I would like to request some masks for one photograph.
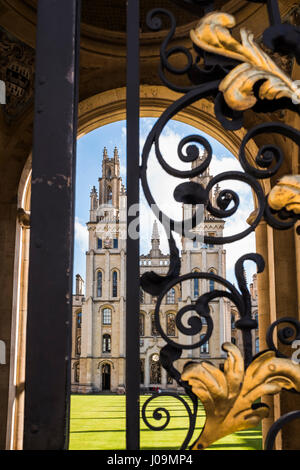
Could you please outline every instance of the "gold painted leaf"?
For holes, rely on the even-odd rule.
[[[243,111],[254,106],[257,100],[253,91],[253,86],[260,80],[265,80],[259,90],[259,98],[268,100],[277,99],[284,97],[290,98],[294,101],[300,100],[300,88],[297,83],[293,82],[259,46],[255,43],[253,34],[245,29],[240,30],[242,44],[233,38],[228,28],[232,28],[236,24],[233,16],[225,13],[217,12],[208,14],[200,21],[195,30],[192,30],[190,34],[193,42],[204,50],[241,61],[243,63],[236,67],[224,78],[219,87],[222,92],[227,103],[232,109]]]
[[[228,356],[224,364],[224,373],[210,363],[204,362],[197,364],[191,364],[182,372],[182,379],[188,382],[192,387],[192,391],[199,397],[203,404],[206,412],[206,422],[201,434],[193,449],[204,449],[220,438],[238,431],[252,428],[258,425],[262,419],[268,416],[269,411],[267,406],[262,404],[253,404],[264,395],[274,395],[283,389],[294,389],[300,392],[300,366],[287,359],[275,357],[274,351],[267,351],[257,357],[244,372],[244,363],[239,349],[231,343],[224,343],[223,347]]]
[[[289,211],[291,211],[296,214],[300,214],[300,175],[286,175],[279,180],[279,181],[272,189],[268,197],[268,202],[271,208],[278,211],[284,208]]]

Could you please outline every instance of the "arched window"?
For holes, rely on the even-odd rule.
[[[175,318],[175,314],[171,313],[167,314],[167,336],[174,336],[176,335]]]
[[[198,278],[194,278],[193,283],[193,296],[194,298],[198,298],[199,296],[199,280]]]
[[[205,343],[200,346],[200,352],[203,354],[208,354],[209,352],[209,344],[207,340]],[[205,336],[205,334],[202,334],[200,337],[201,341]]]
[[[231,343],[235,345],[236,345],[236,338],[234,337],[231,338]]]
[[[140,336],[144,336],[145,334],[145,315],[142,313],[140,313],[139,320],[139,332]]]
[[[259,340],[258,336],[255,340],[255,352],[256,354],[259,353]]]
[[[214,290],[215,288],[215,283],[213,279],[209,279],[209,290],[210,292]],[[214,274],[214,271],[212,270],[209,271],[210,274]]]
[[[75,383],[79,383],[80,373],[80,367],[78,362],[74,364],[74,381]]]
[[[112,278],[112,297],[117,297],[118,289],[118,275],[117,271],[113,271]]]
[[[102,273],[103,272],[99,271],[97,273],[97,297],[101,297],[102,295]]]
[[[231,329],[235,329],[236,328],[235,325],[235,316],[232,312],[231,317]]]
[[[76,352],[75,350],[76,355],[80,355],[81,353],[81,336],[78,336],[76,339]]]
[[[111,309],[109,308],[104,308],[102,311],[102,323],[105,325],[111,325],[111,318],[112,320]]]
[[[107,203],[108,205],[112,205],[112,190],[109,186],[107,189]]]
[[[82,313],[81,311],[77,313],[76,318],[76,326],[79,330],[81,328],[82,320]]]
[[[102,338],[102,352],[105,353],[110,353],[111,351],[111,336],[108,334],[104,334]]]
[[[151,318],[151,332],[152,336],[158,336],[159,334],[157,328],[156,329],[155,317],[154,313],[152,313]]]
[[[111,368],[110,364],[103,364],[102,367],[102,390],[110,390],[111,384]]]
[[[161,367],[158,354],[153,354],[150,359],[150,383],[153,384],[160,384],[161,382]]]
[[[169,304],[174,304],[175,302],[175,290],[176,289],[172,288],[168,291],[166,298],[166,303]]]

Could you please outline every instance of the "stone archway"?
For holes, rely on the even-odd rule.
[[[119,88],[95,95],[81,102],[79,106],[78,138],[101,126],[126,118],[126,88]],[[270,268],[260,277],[259,286],[259,311],[268,312],[260,323],[261,328],[260,333],[261,348],[263,348],[267,326],[276,319],[276,306],[271,294],[275,292],[275,279],[274,252],[270,251],[270,241],[272,237],[272,247],[285,245],[284,239],[280,242],[280,234],[273,236],[273,232],[262,222],[256,231],[257,249],[270,264]],[[203,99],[201,102],[195,103],[176,115],[176,119],[192,126],[212,136],[227,148],[237,158],[241,141],[246,133],[245,129],[235,132],[225,131],[215,117],[212,103]],[[181,95],[167,89],[163,86],[143,85],[141,89],[141,117],[158,117],[172,103]],[[15,401],[19,403],[19,410],[16,416],[15,432],[8,434],[8,440],[16,448],[22,448],[22,422],[23,418],[22,407],[22,401],[16,399],[16,394],[11,383],[10,394],[10,407],[11,411]],[[247,150],[247,158],[254,163],[254,157],[257,153],[257,145],[252,141]],[[20,378],[24,375],[24,367],[20,366],[19,371],[19,384],[23,383]],[[284,261],[285,266],[287,260],[291,259],[290,253]],[[20,255],[16,251],[16,260],[20,260]],[[22,335],[24,341],[25,335],[20,330],[18,335]],[[293,307],[287,303],[287,308],[291,311]],[[281,414],[278,406],[277,415]],[[26,283],[26,277],[24,277],[24,286]],[[273,398],[269,404],[273,405]],[[291,245],[285,249],[291,249]],[[270,189],[266,187],[266,192]]]
[[[116,121],[126,119],[126,87],[100,93],[80,102],[78,120],[78,139],[97,128]],[[192,126],[212,136],[226,147],[233,155],[237,157],[240,144],[246,132],[245,130],[234,132],[225,132],[215,117],[213,103],[203,100],[188,107],[176,115],[176,119]],[[180,94],[170,91],[164,86],[142,85],[141,90],[141,100],[140,105],[141,117],[159,117],[166,108],[179,98]],[[16,397],[14,386],[11,382],[10,391],[10,415],[14,415],[15,424],[11,423],[11,435],[15,435],[13,447],[21,448],[22,440],[23,400],[22,396]],[[23,352],[21,356],[23,359],[16,371],[17,383],[24,384],[25,372],[25,359],[26,304],[22,310],[23,320],[20,324],[21,307],[14,312],[15,323],[19,325],[18,331],[15,331],[16,343],[22,341]],[[30,213],[30,191],[31,159],[29,158],[26,164],[21,178],[19,190],[19,208]],[[22,277],[25,291],[27,287],[27,270],[28,266],[23,258],[25,252],[19,253],[19,245],[17,242],[16,258],[24,267]],[[249,160],[257,151],[257,146],[252,142],[247,151]],[[19,411],[15,415],[12,411],[14,403]],[[18,277],[16,277],[15,292],[18,292]],[[29,243],[29,230],[27,230],[28,239]],[[13,353],[18,352],[14,349]],[[14,364],[15,360],[10,362]]]
[[[110,391],[111,387],[111,367],[109,363],[103,363],[101,367],[101,377],[102,391]]]

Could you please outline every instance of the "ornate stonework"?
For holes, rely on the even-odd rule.
[[[34,63],[35,51],[9,34],[4,30],[0,28],[0,79],[4,81],[6,86],[6,105],[3,106],[5,117],[8,122],[18,118],[33,100],[34,78]]]
[[[93,187],[90,194],[90,218],[87,224],[89,233],[89,248],[86,254],[86,294],[84,298],[82,290],[83,281],[80,275],[76,276],[79,280],[73,300],[72,391],[76,393],[96,393],[109,390],[118,393],[124,392],[125,374],[125,344],[124,340],[126,308],[125,287],[126,259],[126,238],[121,236],[124,228],[126,233],[126,216],[123,212],[126,205],[126,192],[120,177],[118,151],[115,149],[113,158],[109,158],[107,149],[103,148],[102,175],[99,179],[99,190]],[[154,318],[154,314],[157,298],[141,290],[140,295],[140,348],[141,370],[141,391],[147,391],[156,388],[179,390],[178,386],[162,367],[159,360],[159,354],[165,342],[158,332]],[[190,351],[185,350],[176,367],[181,371],[188,360],[208,359],[218,366],[223,363],[225,357],[222,345],[224,341],[233,341],[242,349],[241,332],[236,330],[234,323],[238,318],[232,304],[226,299],[221,298],[210,303],[210,313],[215,325],[215,334],[204,346]],[[167,336],[184,343],[190,339],[176,327],[176,313],[187,304],[194,303],[201,293],[210,291],[214,286],[204,279],[192,283],[186,282],[169,290],[161,304],[160,311],[161,324]],[[200,240],[195,243],[185,238],[181,253],[181,275],[191,271],[213,272],[224,277],[226,269],[226,253],[222,246],[203,244]],[[167,274],[170,262],[170,255],[162,253],[158,223],[154,222],[149,253],[140,254],[140,275],[150,270],[162,275]],[[222,236],[225,222],[212,216],[195,228],[196,233],[203,230],[211,236]],[[203,175],[195,177],[192,181],[209,181],[212,177],[207,170]],[[183,205],[184,219],[189,219],[191,208]],[[214,205],[220,189],[216,188],[211,201]],[[77,343],[83,344],[79,353]],[[203,327],[203,335],[207,330],[206,323]],[[252,333],[255,340],[257,331]],[[102,367],[98,367],[100,357]]]

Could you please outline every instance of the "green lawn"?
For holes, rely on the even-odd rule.
[[[107,395],[95,395],[91,396],[73,395],[71,401],[70,450],[120,450],[125,449],[125,396]],[[174,398],[162,396],[152,401],[147,408],[147,416],[152,425],[160,426],[163,422],[151,418],[153,410],[159,406],[165,406],[170,411],[171,419],[167,428],[162,431],[150,431],[141,419],[141,450],[156,450],[160,449],[177,450],[184,439],[188,428],[188,420],[185,408],[179,401]],[[242,431],[224,438],[213,444],[209,449],[220,450],[261,450],[261,430],[258,428],[253,430]],[[200,406],[198,412],[197,424],[193,439],[198,436],[205,420],[204,408]],[[149,396],[141,396],[142,405]]]

